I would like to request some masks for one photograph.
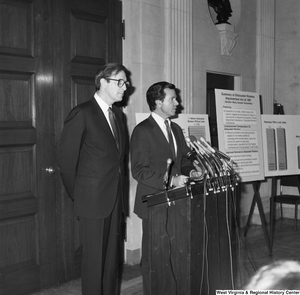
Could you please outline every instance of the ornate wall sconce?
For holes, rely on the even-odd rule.
[[[228,21],[232,14],[231,4],[230,4],[229,0],[208,0],[208,6],[213,8],[217,16],[216,17],[217,22],[215,24],[219,31],[220,38],[221,44],[221,53],[222,55],[231,56],[232,52],[232,50],[234,47],[236,42],[235,41],[238,35],[234,31],[234,26],[229,23]]]
[[[237,38],[238,34],[234,33],[234,26],[229,24],[224,23],[222,24],[216,24],[217,29],[218,27],[221,43],[221,53],[222,55],[231,56],[232,52],[232,50],[234,47],[236,43],[235,40]]]

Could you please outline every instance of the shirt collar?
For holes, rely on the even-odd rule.
[[[110,106],[105,102],[101,99],[101,98],[97,93],[97,91],[94,95],[94,97],[96,100],[98,104],[104,113],[107,112],[109,107],[112,107]]]
[[[160,116],[154,112],[151,113],[151,114],[155,121],[160,125],[164,125],[164,121],[167,120],[170,124],[170,122],[169,118],[165,119]]]

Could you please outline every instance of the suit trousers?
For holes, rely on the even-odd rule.
[[[121,199],[119,192],[112,213],[107,218],[101,219],[96,219],[80,218],[80,222],[82,223],[83,235],[83,248],[82,271],[81,280],[82,278],[82,295],[113,295],[118,294],[120,286],[119,280],[120,254],[121,217],[122,216]]]

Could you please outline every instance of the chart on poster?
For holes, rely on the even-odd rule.
[[[261,133],[261,118],[259,96],[257,93],[215,89],[218,136],[219,149],[227,154],[235,163],[234,167],[242,182],[255,181],[264,179],[263,155],[263,149]]]
[[[264,149],[264,158],[265,176],[291,175],[296,174],[300,174],[300,131],[299,127],[300,123],[300,115],[262,115],[262,134]]]

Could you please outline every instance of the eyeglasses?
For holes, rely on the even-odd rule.
[[[106,80],[110,80],[117,81],[117,84],[119,88],[123,87],[125,83],[127,89],[129,86],[130,88],[130,83],[129,81],[125,81],[122,79],[118,79],[106,78]]]

